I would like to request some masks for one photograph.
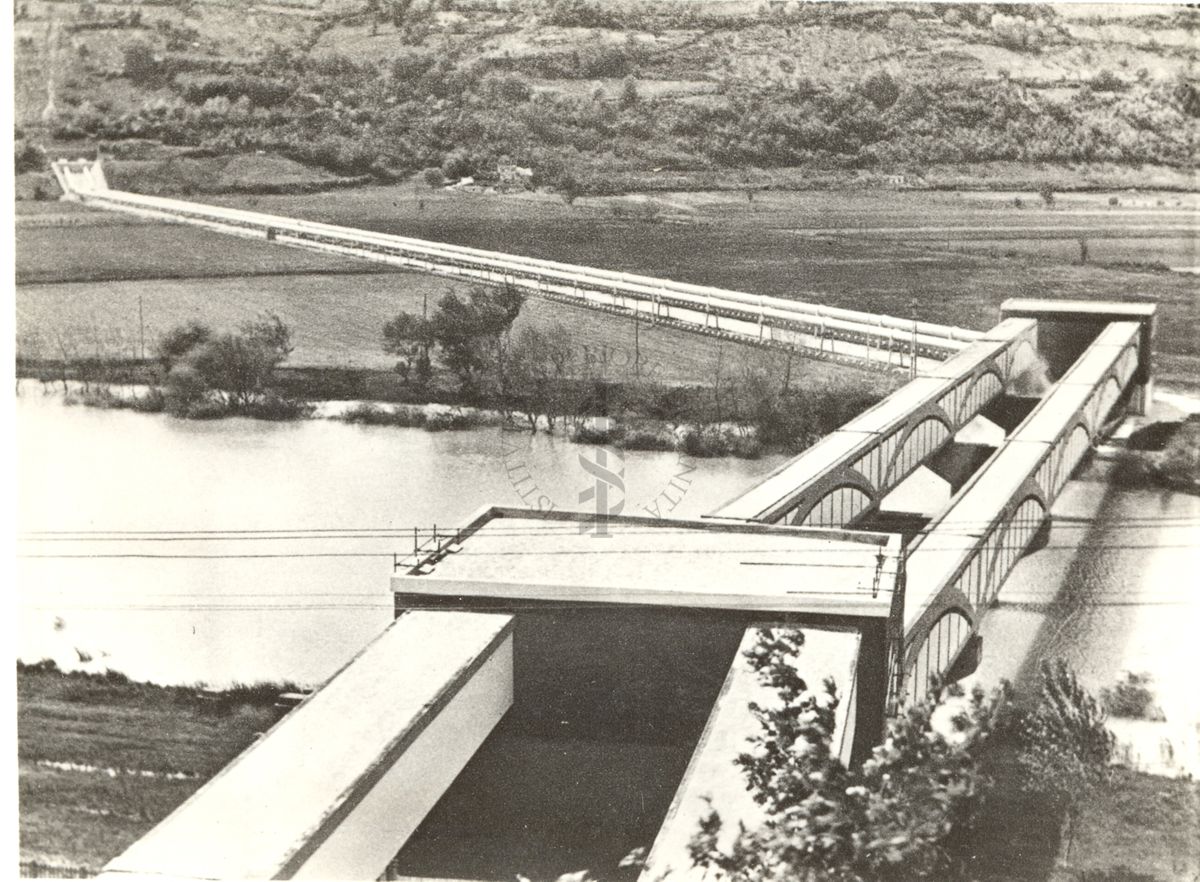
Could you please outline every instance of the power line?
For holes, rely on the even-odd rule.
[[[434,527],[420,525],[395,527],[325,528],[258,528],[155,530],[89,529],[31,530],[18,533],[18,538],[50,542],[57,538],[111,537],[152,538],[242,538],[412,538],[415,530],[419,536],[433,537]],[[1061,529],[1080,529],[1098,525],[1111,529],[1125,529],[1162,525],[1200,525],[1200,516],[1130,516],[1109,522],[1093,517],[1048,515],[1052,525]],[[586,518],[581,520],[543,521],[544,526],[533,528],[527,525],[504,527],[493,521],[486,525],[487,536],[536,536],[575,532],[579,525],[592,522]],[[706,531],[703,524],[675,526],[670,520],[663,526],[640,525],[630,528],[615,517],[611,522],[623,535],[680,533],[689,534]],[[707,529],[715,531],[724,523],[751,526],[797,527],[801,526],[751,521],[725,522],[714,518]],[[970,527],[987,527],[997,520],[960,520],[946,519],[936,524]],[[436,528],[438,537],[449,538],[466,528]],[[842,527],[827,529],[854,530],[858,528]]]

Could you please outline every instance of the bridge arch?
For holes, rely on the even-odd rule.
[[[1090,415],[1094,431],[1098,431],[1105,422],[1110,412],[1121,396],[1122,386],[1117,377],[1110,376],[1099,391],[1093,397],[1090,403],[1094,402],[1094,410]]]
[[[905,660],[907,692],[911,700],[920,701],[929,695],[933,678],[942,676],[949,670],[974,631],[973,619],[966,610],[959,607],[951,607],[943,612],[933,623],[922,641],[911,646]]]
[[[875,498],[874,494],[859,483],[842,483],[826,492],[805,510],[798,508],[784,522],[789,524],[818,527],[836,526],[841,527],[851,522],[874,504]]]
[[[1068,432],[1064,433],[1056,443],[1052,455],[1054,459],[1054,466],[1051,485],[1043,488],[1049,498],[1056,498],[1058,494],[1091,447],[1091,433],[1085,421],[1080,421]]]
[[[1003,389],[1003,381],[998,371],[990,365],[988,369],[978,374],[970,383],[965,390],[958,407],[958,412],[954,415],[956,424],[962,424],[966,422],[967,414],[977,414],[986,403],[999,394]]]
[[[920,419],[911,423],[893,456],[884,478],[883,486],[892,486],[909,473],[935,450],[944,445],[949,439],[953,432],[949,419],[939,411],[935,413],[927,412]]]

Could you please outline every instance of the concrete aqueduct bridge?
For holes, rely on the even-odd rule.
[[[744,656],[764,628],[803,630],[806,645],[795,662],[814,689],[831,677],[839,690],[837,749],[847,763],[864,755],[880,736],[901,548],[898,537],[860,532],[619,517],[490,508],[461,530],[428,543],[393,579],[397,619],[382,636],[143,839],[106,867],[102,879],[345,878],[510,878],[517,872],[541,879],[591,866],[600,879],[634,846],[650,846],[655,877],[688,869],[686,845],[708,795],[722,794],[722,812],[733,823],[753,820],[756,809],[733,762],[757,729],[748,701],[770,702]]]
[[[848,763],[863,757],[880,738],[887,708],[927,692],[933,675],[955,677],[969,668],[980,622],[1016,563],[1044,538],[1053,502],[1092,446],[1149,387],[1154,308],[1107,304],[1009,303],[1010,317],[961,352],[795,459],[708,519],[691,521],[487,508],[460,531],[431,535],[392,579],[397,619],[375,642],[164,821],[104,869],[106,879],[337,878],[545,879],[588,867],[597,878],[631,879],[630,870],[606,872],[635,846],[650,847],[641,882],[693,878],[686,847],[711,799],[731,830],[758,817],[734,761],[758,730],[748,703],[770,701],[745,656],[766,628],[802,633],[805,647],[791,661],[812,689],[829,677],[838,689],[836,750]],[[899,515],[905,488],[944,467],[947,460],[968,463],[944,493],[897,531],[877,528]],[[1037,345],[1051,366],[1043,389],[1026,385]],[[1071,341],[1069,362],[1045,350],[1057,338]],[[985,444],[976,443],[979,421],[992,419]],[[1042,335],[1053,320],[1076,330]]]

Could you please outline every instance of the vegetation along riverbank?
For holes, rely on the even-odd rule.
[[[242,323],[238,331],[219,333],[196,320],[171,328],[154,345],[154,360],[125,359],[59,336],[59,359],[26,359],[19,364],[18,376],[40,379],[45,388],[62,387],[68,403],[166,413],[179,418],[208,419],[234,415],[273,420],[328,416],[358,424],[420,427],[435,431],[495,425],[560,434],[583,443],[610,444],[628,449],[675,450],[695,456],[757,456],[766,448],[798,451],[879,399],[897,379],[883,376],[858,386],[801,384],[799,359],[736,345],[721,345],[707,383],[670,383],[656,376],[656,364],[642,362],[640,351],[630,354],[603,347],[579,351],[565,326],[513,328],[525,300],[511,289],[470,288],[464,295],[448,291],[425,316],[400,311],[381,328],[381,349],[396,360],[392,370],[287,370],[282,366],[293,350],[291,329],[272,313]]]

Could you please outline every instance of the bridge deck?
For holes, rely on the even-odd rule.
[[[850,616],[886,617],[890,611],[899,551],[897,538],[879,534],[633,517],[609,517],[599,538],[591,516],[569,513],[540,513],[514,509],[489,509],[448,545],[393,579],[393,590],[410,606],[418,597],[632,604],[719,609],[813,612]]]
[[[914,358],[919,368],[929,368],[980,336],[979,332],[791,300],[569,264],[267,214],[109,189],[95,163],[58,161],[53,167],[68,196],[93,206],[191,224],[229,234],[257,238],[288,246],[335,253],[490,284],[509,284],[542,296],[594,309],[647,315],[652,320],[688,330],[764,346],[793,348],[810,357],[854,363],[885,370],[907,370]]]

